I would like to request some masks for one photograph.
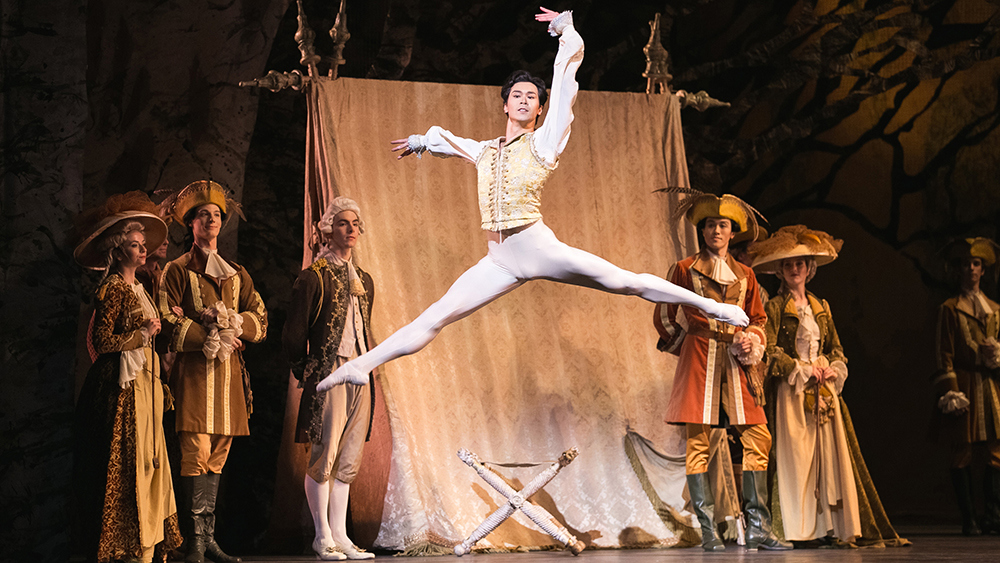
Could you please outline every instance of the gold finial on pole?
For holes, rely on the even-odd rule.
[[[343,50],[346,43],[350,38],[350,34],[347,27],[346,0],[341,0],[340,9],[333,25],[329,32],[334,44],[333,54],[328,74],[329,78],[334,79],[338,77],[339,66],[345,64],[346,60],[343,57]]]
[[[701,112],[703,112],[708,109],[719,107],[730,107],[731,103],[721,101],[710,96],[707,92],[703,90],[693,93],[687,92],[681,90],[677,92],[677,96],[681,98],[681,108],[692,107]]]
[[[646,68],[642,75],[647,78],[647,93],[669,93],[672,76],[668,71],[668,53],[661,43],[660,13],[656,13],[654,20],[650,21],[651,32],[649,41],[643,49],[647,62]]]
[[[320,56],[316,55],[314,46],[315,32],[309,27],[307,17],[303,9],[302,0],[297,0],[298,16],[298,28],[294,36],[302,56],[299,62],[308,69],[308,74],[310,77],[317,76],[317,63],[321,60]]]
[[[308,80],[299,70],[294,70],[290,72],[279,72],[271,69],[266,76],[248,81],[241,81],[238,86],[245,87],[256,87],[265,88],[273,92],[277,92],[286,88],[291,88],[296,91],[301,90]]]
[[[302,90],[309,82],[319,76],[317,65],[321,59],[320,55],[316,55],[314,46],[315,32],[309,27],[307,18],[302,5],[302,0],[296,0],[298,13],[297,17],[298,25],[294,38],[301,53],[300,63],[307,68],[307,75],[298,70],[287,72],[269,71],[265,76],[251,80],[238,82],[240,87],[260,87],[275,92],[288,88],[298,91]]]

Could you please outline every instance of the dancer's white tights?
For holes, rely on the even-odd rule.
[[[315,536],[318,544],[323,545],[335,544],[340,546],[351,545],[351,540],[347,537],[346,521],[350,484],[344,483],[332,477],[323,483],[319,483],[307,474],[304,479],[304,487],[307,500],[314,524]]]
[[[427,309],[415,320],[397,331],[367,353],[345,364],[319,385],[320,392],[346,380],[359,383],[367,381],[367,373],[382,364],[420,350],[433,340],[444,327],[467,316],[496,299],[532,279],[544,279],[592,288],[616,294],[635,295],[654,303],[675,303],[693,306],[706,312],[710,317],[744,327],[749,321],[741,308],[705,298],[651,274],[638,274],[622,269],[599,257],[560,242],[548,227],[540,221],[530,227],[509,237],[501,243],[490,242],[488,255],[458,278],[443,297]]]

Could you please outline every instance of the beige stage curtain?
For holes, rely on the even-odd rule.
[[[464,447],[493,462],[549,461],[576,445],[581,455],[534,498],[584,542],[602,547],[675,545],[691,535],[680,484],[664,500],[679,516],[658,515],[626,453],[627,427],[665,453],[670,475],[683,477],[683,429],[663,423],[675,361],[655,349],[656,333],[652,326],[653,305],[642,300],[544,281],[533,281],[447,329],[422,352],[382,366],[381,384],[392,432],[392,454],[377,546],[396,549],[461,542],[503,499],[455,456]],[[474,166],[458,159],[408,158],[397,162],[388,142],[439,125],[467,138],[488,139],[504,134],[504,121],[498,87],[344,79],[314,82],[309,95],[321,118],[311,115],[310,139],[322,153],[311,157],[321,170],[308,173],[307,218],[318,219],[318,210],[337,194],[358,200],[367,227],[356,255],[359,264],[374,276],[377,298],[372,322],[378,338],[403,326],[446,292],[453,280],[487,253],[486,239],[480,228]],[[545,221],[562,241],[605,258],[624,268],[664,276],[672,262],[694,251],[693,230],[668,223],[674,197],[651,193],[659,187],[688,185],[677,99],[670,95],[579,92],[571,140],[542,196]],[[557,543],[519,513],[478,544],[486,548],[539,547]],[[538,468],[500,470],[517,489],[529,481]]]

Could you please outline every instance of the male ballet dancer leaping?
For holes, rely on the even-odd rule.
[[[750,321],[741,308],[707,299],[651,274],[638,274],[621,269],[596,256],[560,242],[541,219],[540,194],[568,140],[578,86],[574,76],[583,59],[584,43],[573,24],[571,11],[558,13],[542,8],[535,20],[549,23],[548,33],[561,38],[553,69],[551,109],[543,124],[536,129],[536,122],[546,99],[544,82],[525,71],[515,71],[502,88],[503,110],[507,116],[506,135],[486,142],[461,138],[435,125],[424,134],[393,141],[393,151],[402,151],[398,158],[428,151],[434,156],[464,158],[477,166],[479,201],[483,228],[487,233],[489,254],[459,277],[444,296],[415,319],[368,352],[338,368],[318,385],[319,392],[345,382],[366,384],[369,372],[379,365],[422,349],[447,325],[461,319],[530,280],[543,278],[619,294],[636,295],[655,303],[677,303],[702,309],[709,318],[744,327]]]

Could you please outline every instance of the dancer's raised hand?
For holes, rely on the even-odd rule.
[[[394,145],[391,150],[394,152],[398,151],[403,150],[403,152],[397,156],[397,160],[414,153],[410,147],[408,138],[404,138],[391,141],[389,142]]]
[[[535,15],[536,21],[546,22],[550,22],[554,20],[560,13],[553,11],[540,6],[541,13]]]

